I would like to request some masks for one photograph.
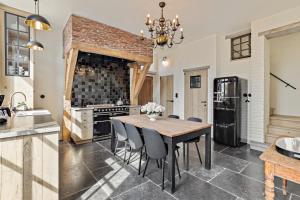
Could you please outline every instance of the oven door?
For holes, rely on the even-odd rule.
[[[94,127],[93,133],[94,135],[94,139],[97,138],[102,139],[100,138],[107,137],[111,134],[111,126],[110,117],[112,116],[111,113],[96,113],[98,112],[94,113],[94,123],[93,127]]]

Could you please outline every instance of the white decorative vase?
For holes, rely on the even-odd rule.
[[[155,120],[159,117],[159,113],[156,113],[147,115],[149,117],[150,121],[157,121]]]

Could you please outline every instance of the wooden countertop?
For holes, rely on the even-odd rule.
[[[276,149],[275,145],[273,145],[263,153],[260,157],[261,160],[265,161],[291,169],[295,170],[300,172],[300,160],[299,160],[283,155],[276,151]]]
[[[162,135],[164,135],[168,137],[173,137],[200,130],[207,128],[209,128],[213,125],[207,123],[203,123],[195,122],[184,120],[168,118],[160,118],[155,121],[150,121],[150,119],[145,115],[130,115],[128,116],[113,117],[110,119],[117,119],[125,123],[133,124],[135,126],[141,128],[146,128],[153,129],[160,133]]]

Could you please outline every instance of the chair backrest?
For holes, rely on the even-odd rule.
[[[179,116],[177,115],[169,115],[168,118],[180,119],[179,118]]]
[[[115,133],[116,134],[119,141],[125,141],[127,139],[127,135],[126,130],[123,124],[120,120],[112,119],[111,121],[113,125]]]
[[[164,144],[163,139],[160,134],[156,131],[151,129],[143,128],[142,130],[144,138],[147,154],[150,158],[155,159],[161,159],[166,157],[167,153],[167,151],[165,143]]]
[[[186,120],[190,121],[197,122],[202,122],[202,119],[194,117],[190,117]]]
[[[136,149],[141,149],[143,146],[143,142],[140,134],[136,127],[131,124],[129,124],[125,123],[125,126],[128,139],[129,144],[131,148],[135,150]]]

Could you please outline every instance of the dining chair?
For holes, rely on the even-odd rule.
[[[164,183],[165,163],[168,150],[167,151],[167,146],[164,142],[163,139],[160,134],[156,131],[152,129],[143,128],[142,130],[145,142],[146,149],[147,149],[146,153],[148,157],[147,158],[146,164],[143,172],[143,176],[144,178],[147,168],[150,159],[158,161],[162,161],[162,190],[164,190]],[[178,164],[177,158],[175,158],[175,161],[179,176],[181,179],[181,176]]]
[[[188,144],[193,143],[194,143],[196,147],[198,156],[199,158],[200,163],[202,166],[202,161],[200,152],[198,146],[198,142],[200,142],[200,136],[195,138],[194,138],[184,142],[184,144],[190,145]],[[199,122],[201,123],[202,121],[202,119],[194,117],[191,117],[187,119],[188,121]],[[187,148],[188,150],[189,152],[189,148]],[[187,159],[189,159],[188,157]]]
[[[130,159],[133,152],[140,152],[139,165],[138,171],[138,175],[140,175],[141,163],[143,154],[143,150],[144,144],[140,134],[138,130],[135,126],[131,124],[125,123],[125,128],[127,133],[129,146],[130,146],[130,152],[129,157],[127,163],[128,164],[130,163]]]
[[[177,115],[169,115],[168,118],[180,119],[178,118],[181,118]]]
[[[128,139],[126,130],[123,124],[120,120],[112,119],[111,122],[112,122],[115,133],[117,140],[115,147],[114,154],[115,155],[116,155],[117,149],[119,145],[119,142],[123,142],[125,143],[124,150],[124,163],[126,159],[126,154]]]

